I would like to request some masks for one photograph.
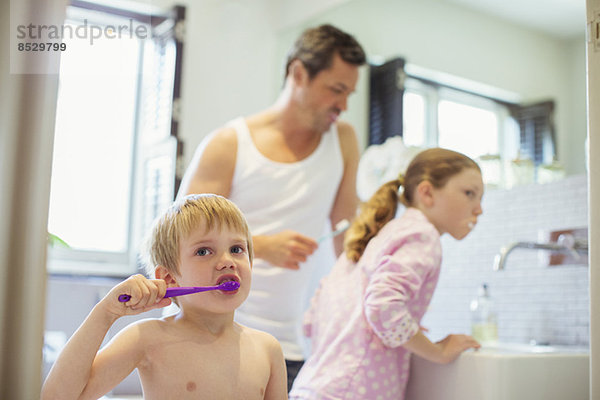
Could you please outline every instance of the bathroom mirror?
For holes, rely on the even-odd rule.
[[[567,175],[586,174],[585,158],[586,118],[585,83],[585,0],[576,0],[581,6],[581,28],[574,31],[547,31],[530,24],[515,22],[498,14],[494,15],[476,8],[466,0],[426,0],[417,2],[405,0],[331,0],[318,5],[306,4],[307,10],[299,11],[292,1],[282,3],[279,15],[283,16],[279,21],[281,34],[278,39],[278,60],[284,60],[287,49],[304,28],[324,23],[331,23],[354,35],[365,48],[372,63],[378,63],[398,57],[405,58],[408,67],[424,72],[431,79],[501,100],[523,104],[553,101],[556,157]],[[368,72],[365,68],[355,94],[349,101],[349,111],[343,116],[355,126],[363,149],[367,146],[368,118]],[[500,147],[505,144],[500,137]]]

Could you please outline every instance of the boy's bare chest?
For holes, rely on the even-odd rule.
[[[145,399],[209,399],[213,400],[224,399],[263,399],[270,373],[270,367],[268,358],[266,354],[262,354],[254,349],[233,344],[228,346],[212,343],[200,345],[185,343],[167,345],[162,348],[149,349],[147,359],[139,368]]]

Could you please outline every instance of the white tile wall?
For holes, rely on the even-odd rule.
[[[429,310],[422,323],[427,329],[432,340],[438,340],[450,333],[470,333],[469,303],[476,296],[478,286],[485,281],[497,306],[499,339],[503,341],[527,343],[531,340],[553,344],[580,345],[589,345],[589,311],[588,266],[575,265],[546,267],[543,262],[548,252],[528,249],[515,249],[509,255],[503,271],[493,272],[493,259],[501,247],[515,241],[539,241],[540,231],[546,231],[586,227],[588,222],[587,176],[572,176],[560,182],[549,184],[518,187],[510,190],[490,190],[485,194],[482,206],[484,212],[473,232],[462,241],[457,241],[446,235],[442,238],[443,254],[442,273]]]

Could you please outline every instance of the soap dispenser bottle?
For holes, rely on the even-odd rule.
[[[472,335],[476,340],[482,344],[492,344],[498,341],[497,326],[497,318],[492,298],[490,297],[488,285],[484,282],[478,289],[478,294],[476,298],[472,300],[470,307],[471,311],[471,319]]]

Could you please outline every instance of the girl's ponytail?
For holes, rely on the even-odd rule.
[[[397,179],[386,183],[379,188],[366,203],[361,204],[361,211],[355,219],[345,236],[344,245],[344,249],[347,257],[354,262],[358,261],[362,255],[368,243],[380,230],[385,224],[395,217],[400,198],[399,189],[404,182],[404,176],[400,175]]]

